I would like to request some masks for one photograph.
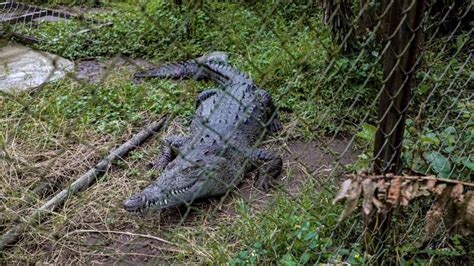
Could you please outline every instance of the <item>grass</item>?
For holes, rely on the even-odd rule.
[[[330,202],[339,182],[338,173],[367,166],[374,132],[376,102],[373,101],[381,85],[382,77],[377,44],[369,43],[359,54],[339,55],[326,27],[321,23],[320,12],[296,2],[292,4],[257,4],[207,3],[204,9],[189,4],[179,7],[157,1],[143,5],[106,3],[107,11],[94,14],[96,18],[113,21],[113,25],[96,29],[82,35],[73,35],[84,25],[74,22],[50,25],[44,22],[35,32],[56,41],[43,44],[39,48],[73,59],[92,57],[108,58],[120,54],[134,58],[142,57],[157,63],[191,58],[208,51],[221,50],[229,52],[233,64],[250,74],[255,81],[271,93],[280,109],[286,131],[267,140],[267,145],[286,157],[282,186],[268,195],[253,188],[251,177],[227,196],[198,202],[189,209],[172,210],[140,219],[129,215],[121,208],[123,199],[145,186],[156,174],[144,169],[144,164],[155,156],[159,141],[166,134],[186,131],[185,125],[192,113],[197,92],[211,84],[192,81],[149,81],[138,84],[130,83],[131,69],[115,69],[103,82],[92,84],[78,82],[72,78],[46,85],[33,92],[16,95],[0,95],[0,153],[3,159],[0,163],[0,185],[0,230],[5,230],[43,202],[43,196],[31,194],[32,189],[45,180],[60,189],[88,169],[113,147],[123,142],[140,127],[164,113],[175,114],[177,118],[166,131],[116,164],[88,190],[70,199],[44,223],[31,226],[16,247],[0,255],[1,260],[23,262],[49,261],[54,263],[73,262],[83,263],[116,261],[140,263],[149,262],[259,264],[265,263],[300,264],[307,262],[336,262],[363,263],[373,259],[363,252],[362,226],[357,216],[339,224],[337,219],[341,206],[332,206]],[[431,96],[425,107],[430,119],[415,120],[416,110],[411,113],[405,147],[407,164],[417,165],[424,152],[440,151],[431,161],[449,160],[452,172],[469,181],[472,144],[472,98],[465,82],[472,78],[472,63],[464,64],[467,58],[465,33],[442,49],[449,40],[441,39],[429,46],[426,55],[427,62],[418,74],[419,85],[413,100],[417,107]],[[412,222],[422,220],[422,211],[427,205],[420,204],[407,211],[413,220],[404,219],[405,210],[397,216],[398,226],[394,229],[393,244],[387,245],[388,259],[399,262],[409,260],[409,254],[416,252],[424,253],[408,262],[425,263],[434,258],[440,263],[470,256],[469,238],[446,238],[438,244],[444,248],[420,252],[417,247],[421,238],[422,224]],[[362,154],[357,162],[353,157],[350,165],[321,165],[290,146],[303,138],[314,142],[320,147],[311,152],[326,152],[323,158],[339,161],[330,156],[336,140],[355,136],[355,143],[351,148]],[[446,164],[422,163],[422,171],[447,173]],[[150,238],[150,235],[162,238],[168,242]],[[458,100],[456,92],[461,92],[463,100]],[[450,115],[444,117],[447,107]],[[450,125],[456,129],[446,131]]]

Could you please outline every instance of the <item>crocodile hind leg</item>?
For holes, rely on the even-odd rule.
[[[267,125],[267,130],[268,130],[272,133],[278,132],[282,130],[282,125],[279,119],[276,108],[273,103],[273,101],[271,95],[267,92],[265,90],[259,89],[258,92],[264,106],[266,106],[268,114],[268,117],[270,117],[269,121]]]
[[[219,89],[211,88],[206,90],[205,90],[199,93],[198,97],[197,95],[196,108],[197,108],[202,102],[216,94],[220,91]]]
[[[172,160],[176,158],[179,148],[185,144],[189,138],[185,136],[172,135],[165,138],[163,148],[161,152],[154,161],[146,164],[146,168],[150,169],[161,170],[165,168]]]
[[[258,168],[258,176],[255,184],[259,188],[266,191],[273,187],[277,177],[281,174],[283,166],[282,165],[282,159],[277,155],[271,151],[264,149],[253,149],[250,158],[253,162]]]

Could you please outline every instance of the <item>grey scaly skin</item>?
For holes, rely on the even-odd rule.
[[[124,203],[124,207],[128,212],[143,213],[153,210],[162,209],[193,202],[195,199],[224,194],[238,184],[246,173],[258,167],[257,186],[267,190],[282,171],[282,159],[271,151],[254,147],[268,131],[273,132],[281,130],[281,124],[278,119],[271,97],[266,91],[257,87],[251,79],[228,64],[225,53],[215,52],[196,59],[177,63],[166,64],[156,69],[135,73],[135,79],[147,77],[166,78],[185,78],[208,79],[216,81],[223,89],[209,89],[200,93],[197,100],[197,109],[190,126],[191,136],[170,136],[165,139],[165,144],[161,153],[151,165],[152,168],[161,170],[161,175],[152,183],[139,193],[128,198]]]

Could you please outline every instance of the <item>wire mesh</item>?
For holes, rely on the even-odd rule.
[[[33,47],[75,60],[76,68],[64,80],[44,84],[24,93],[0,91],[1,120],[0,151],[0,230],[4,237],[13,226],[24,223],[25,230],[16,244],[3,252],[0,258],[6,262],[45,261],[55,263],[164,263],[168,262],[252,264],[269,263],[306,263],[453,262],[464,261],[472,255],[470,237],[450,236],[448,223],[438,239],[425,239],[423,230],[424,216],[430,205],[428,199],[394,212],[386,236],[377,240],[374,249],[367,248],[367,229],[357,215],[339,223],[337,218],[342,208],[329,205],[343,174],[368,169],[377,172],[416,173],[472,182],[474,129],[473,116],[471,15],[473,4],[460,1],[327,1],[323,0],[261,3],[168,2],[141,1],[137,4],[93,3],[79,9],[80,17],[94,16],[111,21],[107,27],[84,31],[84,24],[62,23],[39,26],[33,18],[47,8],[31,10],[13,15],[25,22],[11,25],[12,5],[0,5],[5,36],[25,33],[43,36],[44,42]],[[134,133],[164,113],[171,114],[165,130],[148,143],[115,162],[91,187],[44,214],[49,216],[25,224],[29,214],[92,167],[113,148],[127,140]],[[151,205],[179,205],[140,215],[123,210],[123,202],[134,194],[141,210]],[[228,51],[229,58],[196,59],[213,51]],[[277,113],[283,124],[283,131],[269,132]],[[132,83],[133,72],[155,75]],[[279,171],[279,158],[283,161],[282,172],[275,178],[268,178]],[[154,161],[156,169],[148,170],[145,163]],[[2,77],[12,71],[5,62]]]

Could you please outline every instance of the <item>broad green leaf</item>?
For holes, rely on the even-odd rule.
[[[428,84],[424,83],[419,86],[418,87],[418,92],[421,94],[425,94],[427,91],[431,89],[431,88]]]
[[[422,135],[421,138],[422,144],[439,145],[440,141],[438,137],[433,133],[429,133],[425,135]]]
[[[300,258],[300,259],[299,263],[304,265],[305,264],[309,261],[310,257],[310,253],[309,252],[305,252]]]
[[[456,129],[452,126],[448,127],[443,131],[447,134],[452,134],[456,133]]]
[[[435,151],[432,151],[434,152],[430,152],[427,156],[427,159],[430,163],[432,169],[439,174],[440,174],[440,177],[444,177],[442,178],[448,177],[451,170],[451,164],[447,158],[439,152]]]
[[[366,123],[365,122],[362,126],[362,130],[357,133],[356,135],[361,138],[367,140],[372,140],[375,138],[375,134],[377,130],[377,127],[374,126]]]
[[[453,146],[449,146],[445,148],[445,151],[448,153],[452,153],[455,149],[455,147]]]
[[[297,264],[294,258],[291,254],[285,254],[281,260],[280,259],[280,263],[282,263],[284,265],[290,266],[297,265]]]
[[[469,158],[465,157],[461,159],[464,166],[471,170],[474,170],[474,162],[472,162]]]

